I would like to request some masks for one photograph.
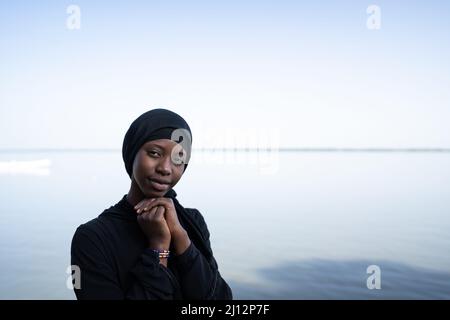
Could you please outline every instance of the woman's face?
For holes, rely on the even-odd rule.
[[[136,156],[133,163],[133,179],[145,197],[149,198],[158,197],[162,197],[170,189],[175,186],[180,179],[184,171],[185,164],[178,159],[182,155],[183,149],[175,142],[169,139],[159,139],[147,142],[141,147]]]

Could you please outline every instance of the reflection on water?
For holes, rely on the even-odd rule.
[[[231,286],[237,291],[236,299],[450,299],[450,272],[439,271],[417,268],[392,261],[378,261],[376,265],[380,267],[380,290],[374,289],[369,290],[367,286],[367,279],[372,275],[366,273],[366,269],[374,261],[350,261],[322,260],[318,259],[309,261],[287,262],[273,267],[263,268],[257,271],[265,281],[256,287],[245,283],[232,282]]]
[[[236,298],[261,299],[308,299],[449,298],[450,246],[450,153],[334,152],[309,152],[282,152],[277,157],[276,170],[261,170],[260,165],[267,167],[273,154],[266,158],[234,157],[245,161],[208,161],[221,154],[202,155],[197,161],[195,153],[185,174],[176,188],[181,203],[187,207],[196,207],[203,213],[210,229],[213,248],[223,276],[231,285]],[[0,212],[2,223],[0,227],[0,299],[74,299],[73,292],[66,288],[67,267],[70,263],[70,242],[76,226],[91,219],[116,202],[128,191],[129,182],[119,152],[92,152],[0,153],[0,163],[8,163],[8,169],[0,173]],[[11,169],[12,160],[31,164],[46,158],[51,164],[47,175],[20,174]],[[381,270],[381,290],[369,290],[366,285],[368,265],[378,265]]]

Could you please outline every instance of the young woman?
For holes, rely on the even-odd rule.
[[[191,131],[185,120],[174,112],[164,109],[154,109],[143,114],[132,123],[124,138],[122,154],[127,172],[131,179],[131,185],[129,191],[118,203],[106,210],[96,218],[78,227],[72,240],[71,255],[72,264],[80,267],[80,286],[74,289],[77,299],[232,299],[232,293],[230,288],[221,276],[210,245],[208,228],[199,210],[184,208],[177,200],[173,188],[183,175],[190,157],[191,143]]]

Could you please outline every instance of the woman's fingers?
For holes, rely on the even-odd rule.
[[[146,211],[152,208],[154,206],[151,206],[151,202],[153,201],[149,200],[144,200],[146,201],[142,201],[139,205],[138,209],[136,209],[138,213],[140,213],[144,211]]]
[[[165,222],[164,212],[165,214],[165,208],[162,206],[156,206],[149,210],[144,212],[139,215],[138,214],[138,219],[142,221],[149,221],[153,220],[157,221],[164,220]]]
[[[162,197],[160,198],[153,198],[148,200],[144,200],[139,203],[139,209],[137,209],[137,212],[140,213],[144,211],[150,210],[152,208],[159,205],[159,206],[163,206],[167,209],[169,209],[169,206],[173,206],[173,202],[172,199]]]
[[[173,200],[166,198],[156,198],[146,207],[149,208],[155,206],[162,206],[166,208],[167,209],[169,209],[170,205],[172,204],[173,207],[173,204],[170,202]]]
[[[156,219],[160,219],[165,217],[164,216],[165,208],[162,206],[158,206],[153,208],[156,209],[155,216]]]
[[[152,208],[151,208],[147,210],[143,211],[145,210],[138,211],[137,214],[139,215],[150,214],[154,214],[156,212],[157,208],[158,207],[154,207]]]
[[[139,211],[139,209],[142,209],[149,206],[149,204],[156,198],[153,198],[149,199],[145,199],[141,201],[135,206],[134,207],[135,210]]]
[[[142,200],[134,207],[137,211],[137,209],[142,208],[146,206],[154,200],[156,198],[147,198]]]

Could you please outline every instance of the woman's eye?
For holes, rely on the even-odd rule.
[[[153,157],[158,157],[161,155],[156,151],[149,151],[148,154]]]

